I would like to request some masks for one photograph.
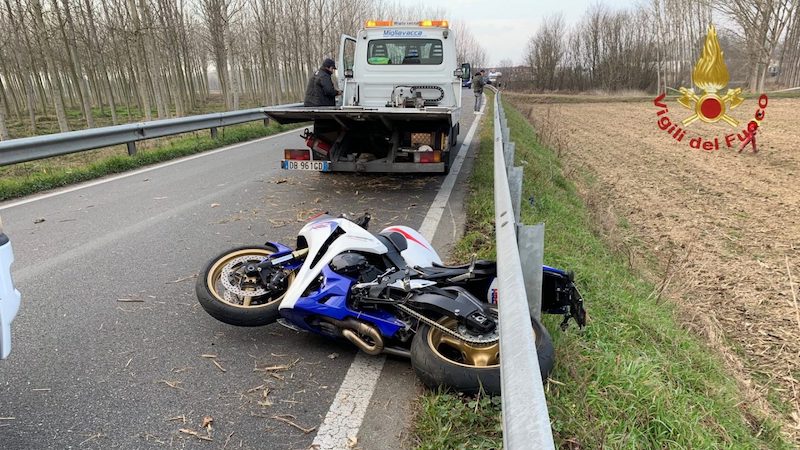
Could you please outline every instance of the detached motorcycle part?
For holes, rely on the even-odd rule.
[[[260,326],[272,323],[279,317],[278,307],[288,287],[294,279],[294,272],[286,273],[281,286],[265,286],[260,277],[249,272],[247,266],[256,265],[279,250],[275,246],[268,245],[239,247],[228,250],[210,260],[198,276],[196,284],[196,293],[199,303],[212,317],[229,324],[239,326]]]
[[[574,318],[580,329],[586,325],[586,313],[584,307],[582,298],[574,283],[574,273],[549,267],[543,267],[542,296],[542,312],[549,314],[560,314],[564,316],[561,326],[562,330],[566,330],[570,318]]]
[[[464,342],[427,324],[422,324],[414,337],[411,348],[411,361],[416,373],[425,384],[433,389],[443,386],[469,394],[478,392],[482,389],[487,394],[499,394],[501,389],[499,342],[485,347]],[[535,337],[541,377],[544,381],[549,375],[554,367],[555,355],[552,340],[546,328],[537,320],[532,320],[532,327]],[[453,318],[444,318],[438,322],[452,329],[458,325]]]

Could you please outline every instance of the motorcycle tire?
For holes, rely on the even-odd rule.
[[[418,330],[413,339],[411,347],[411,363],[415,371],[424,384],[433,389],[443,387],[469,394],[473,394],[480,391],[492,395],[500,394],[501,389],[499,355],[499,345],[497,349],[498,353],[492,364],[481,366],[465,363],[457,358],[452,358],[452,347],[449,357],[447,351],[442,351],[441,344],[434,347],[434,336],[441,332],[426,324],[420,324]],[[554,367],[555,355],[552,340],[547,330],[539,321],[532,319],[532,323],[542,380],[546,380]]]
[[[196,284],[196,294],[199,302],[205,311],[217,320],[232,325],[246,327],[264,326],[275,322],[280,316],[278,309],[280,303],[283,298],[283,294],[266,298],[266,295],[252,297],[248,302],[248,297],[241,298],[242,304],[234,303],[225,299],[224,286],[221,285],[222,268],[235,258],[246,256],[253,256],[252,261],[258,261],[278,250],[271,246],[244,246],[227,250],[209,261],[198,276]],[[287,287],[293,280],[293,275],[288,280]],[[240,299],[234,294],[230,294],[232,298]],[[254,301],[258,304],[249,304]]]

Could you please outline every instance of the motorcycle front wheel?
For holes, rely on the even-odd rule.
[[[501,394],[499,341],[488,345],[479,345],[468,343],[439,329],[428,324],[421,324],[413,339],[411,349],[411,359],[412,365],[420,379],[430,388],[444,387],[470,394],[482,391],[490,395]],[[538,320],[531,320],[534,334],[542,380],[546,380],[553,368],[555,356],[551,337],[545,327]],[[449,329],[456,329],[457,323],[455,319],[443,318],[438,323]]]
[[[244,267],[251,263],[258,263],[278,250],[271,246],[246,246],[228,250],[210,260],[198,276],[196,284],[196,294],[199,302],[206,312],[216,319],[228,324],[249,327],[266,325],[274,322],[280,317],[278,307],[294,277],[294,273],[289,274],[285,288],[278,292],[268,291],[262,286],[257,277],[250,277],[244,271]]]

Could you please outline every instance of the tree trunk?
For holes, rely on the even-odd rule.
[[[51,79],[51,95],[53,99],[60,131],[63,132],[69,131],[69,126],[67,120],[63,102],[63,93],[59,79],[57,70],[53,62],[52,50],[49,42],[47,29],[42,18],[42,9],[40,0],[30,0],[33,10],[33,14],[36,32],[41,38],[47,73]]]

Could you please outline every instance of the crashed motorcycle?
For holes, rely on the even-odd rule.
[[[355,220],[325,215],[313,218],[300,230],[294,249],[276,242],[231,249],[210,260],[197,278],[196,293],[200,304],[213,317],[228,324],[240,326],[261,326],[276,322],[293,329],[347,340],[369,355],[385,354],[408,357],[419,377],[430,387],[443,386],[470,393],[481,389],[489,393],[500,393],[496,274],[496,264],[490,261],[475,261],[459,266],[445,266],[429,242],[417,230],[404,226],[390,226],[376,235],[368,231],[369,214]],[[544,266],[542,313],[563,314],[562,329],[573,317],[581,328],[585,322],[583,302],[570,273]],[[540,322],[532,319],[542,379],[546,378],[554,365],[554,349],[548,332]]]

